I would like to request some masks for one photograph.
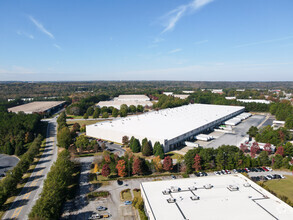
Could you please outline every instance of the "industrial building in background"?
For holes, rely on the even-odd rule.
[[[15,112],[13,113],[23,112],[26,114],[31,114],[35,113],[44,114],[50,114],[59,110],[64,106],[65,102],[63,101],[35,101],[37,102],[33,102],[21,105],[14,107],[8,109],[8,112]]]
[[[92,137],[99,138],[110,141],[121,143],[123,136],[127,136],[130,138],[133,136],[141,141],[146,138],[154,145],[155,142],[159,142],[163,145],[165,153],[179,146],[183,145],[186,141],[195,139],[197,135],[204,131],[211,129],[240,114],[244,111],[245,107],[221,105],[197,104],[190,104],[184,106],[145,113],[140,115],[117,119],[111,121],[101,122],[91,125],[86,126],[86,135]]]
[[[144,95],[119,95],[119,96],[114,98],[113,100],[107,101],[100,101],[96,106],[101,107],[99,108],[106,107],[113,107],[118,109],[119,110],[121,105],[125,104],[126,105],[129,107],[131,105],[133,105],[137,107],[138,105],[142,105],[143,107],[147,107],[147,106],[151,107],[153,104],[148,96]]]
[[[277,219],[288,220],[293,220],[293,208],[252,181],[241,174],[232,174],[234,175],[216,176],[212,176],[197,178],[180,179],[172,180],[160,181],[144,182],[140,185],[142,197],[145,205],[145,211],[150,220],[206,219],[217,219],[236,220],[258,219],[273,220]]]

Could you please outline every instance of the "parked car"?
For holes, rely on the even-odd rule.
[[[172,175],[171,176],[172,179],[176,179],[176,176]]]
[[[265,172],[269,171],[266,167],[262,167],[264,171],[267,171]]]
[[[99,214],[95,214],[91,215],[88,219],[90,220],[97,219],[99,219],[103,217]]]
[[[234,174],[235,173],[237,173],[239,172],[235,169],[233,169]]]
[[[132,201],[128,201],[130,200],[126,201],[123,203],[126,205],[131,205],[132,203]]]
[[[107,207],[102,206],[98,206],[96,209],[99,211],[103,211],[107,210]]]

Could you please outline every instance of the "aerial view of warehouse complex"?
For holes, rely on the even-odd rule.
[[[170,109],[165,109],[158,111],[154,111],[139,115],[112,120],[113,121],[100,122],[86,127],[86,135],[92,137],[111,141],[121,143],[123,136],[128,136],[129,138],[133,136],[141,141],[146,138],[153,144],[158,140],[164,147],[164,151],[166,152],[176,148],[188,140],[193,139],[197,135],[204,131],[214,127],[238,115],[244,111],[244,107],[236,106],[201,104],[191,104]]]
[[[293,209],[287,204],[258,185],[241,174],[233,174],[235,175],[215,176],[211,176],[199,178],[182,179],[159,181],[143,182],[140,186],[145,206],[146,213],[150,220],[160,219],[161,220],[196,219],[224,219],[228,220],[237,219],[261,219],[272,220],[277,219],[288,220],[292,219]]]

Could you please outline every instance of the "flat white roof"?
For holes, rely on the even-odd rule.
[[[126,104],[129,108],[130,105],[139,106],[137,105],[147,106],[151,106],[154,104],[150,101],[133,100],[114,100],[110,101],[100,101],[97,105],[97,106],[102,107],[106,106],[107,107],[114,107],[118,109],[120,109],[120,108],[122,104]]]
[[[256,103],[269,104],[272,102],[268,100],[256,99],[237,99],[237,101],[247,103]]]
[[[132,116],[107,122],[100,122],[86,127],[88,127],[97,129],[97,134],[100,129],[107,130],[108,134],[112,131],[121,132],[125,135],[130,135],[150,138],[154,138],[162,140],[167,139],[169,140],[208,124],[245,108],[244,107],[236,106],[217,105],[201,104],[190,104],[187,105],[170,109],[165,109],[158,111],[154,111],[136,116]]]
[[[272,219],[293,220],[293,208],[276,197],[252,181],[240,174],[232,174],[223,176],[213,176],[193,178],[162,181],[145,182],[141,183],[142,194],[147,208],[147,211],[150,216],[153,214],[154,218],[149,218],[158,220],[203,219],[221,219],[232,220],[263,219],[268,220]],[[181,191],[165,195],[161,192],[167,189],[171,189],[171,187],[179,187]],[[171,197],[176,198],[176,203],[168,203],[167,199]],[[230,185],[239,188],[235,191],[228,189],[229,184]],[[210,190],[203,187],[207,184],[211,184],[213,186]],[[193,195],[199,196],[199,200],[190,200]],[[198,190],[189,190],[189,187],[196,187]]]
[[[115,99],[122,100],[126,100],[124,99],[128,100],[130,99],[133,100],[150,100],[148,96],[144,95],[120,95]]]
[[[37,102],[33,102],[21,105],[14,107],[8,109],[9,112],[15,112],[15,113],[19,112],[23,112],[27,114],[30,114],[36,112],[44,112],[65,102],[63,101],[35,101]]]

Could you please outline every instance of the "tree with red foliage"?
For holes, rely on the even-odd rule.
[[[194,159],[193,169],[194,167],[196,172],[197,171],[201,170],[201,163],[200,165],[201,161],[200,155],[196,154],[196,155]]]
[[[116,169],[118,170],[118,174],[121,178],[122,177],[126,176],[126,170],[125,161],[123,160],[119,160],[116,166]]]
[[[284,155],[284,148],[281,146],[280,145],[277,149],[276,154],[278,154],[282,156]]]
[[[101,171],[102,176],[106,177],[110,175],[110,169],[108,164],[104,164],[102,168],[102,173]]]
[[[271,155],[272,149],[271,148],[271,144],[270,143],[266,143],[264,146],[264,151],[267,151],[269,155],[270,153]]]
[[[244,152],[243,153],[249,152],[248,151],[248,146],[242,143],[240,146],[240,150]]]
[[[252,159],[253,158],[254,158],[257,153],[258,153],[260,149],[258,143],[256,142],[254,142],[251,147],[250,151]]]
[[[139,175],[143,174],[142,166],[142,162],[140,158],[136,158],[134,161],[132,171],[133,169],[133,173],[134,175],[137,174]]]
[[[173,168],[173,162],[171,157],[169,156],[168,156],[164,158],[163,165],[163,169],[167,171],[171,171]]]

